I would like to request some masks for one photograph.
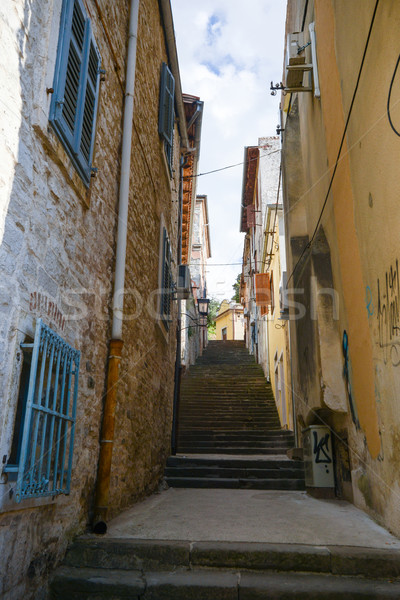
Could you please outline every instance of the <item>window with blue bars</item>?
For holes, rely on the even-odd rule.
[[[50,121],[71,159],[87,188],[92,174],[92,163],[93,151],[101,69],[101,58],[92,31],[91,24],[81,0],[64,0],[62,10],[52,98],[50,110]]]
[[[163,241],[162,264],[161,298],[160,299],[160,313],[161,319],[167,329],[169,329],[169,324],[171,321],[172,296],[173,290],[172,265],[172,259],[171,248],[166,229],[163,227]]]
[[[164,140],[164,147],[170,172],[172,174],[173,151],[175,115],[174,110],[175,81],[171,72],[166,63],[162,63],[161,73],[160,90],[159,115],[159,132]]]
[[[24,357],[21,374],[19,396],[10,457],[4,469],[10,479],[16,481],[15,490],[15,498],[17,503],[26,498],[35,498],[69,493],[70,489],[77,402],[80,353],[67,343],[39,319],[36,326],[34,342],[21,344]]]

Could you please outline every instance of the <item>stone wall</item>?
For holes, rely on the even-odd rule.
[[[0,42],[0,127],[2,134],[0,149],[0,370],[0,457],[8,457],[12,438],[20,372],[19,344],[33,335],[38,316],[82,353],[71,491],[70,495],[15,504],[12,485],[3,474],[0,484],[0,597],[13,599],[45,597],[47,572],[59,562],[72,535],[83,531],[90,517],[96,476],[108,348],[115,241],[129,1],[85,0],[106,74],[101,86],[93,164],[99,172],[87,191],[48,121],[50,96],[45,89],[52,87],[62,0],[43,0],[34,3],[19,0],[2,8],[0,18],[2,36]],[[169,234],[176,263],[177,211],[178,180],[179,136],[175,135],[175,175],[170,179],[158,130],[158,106],[161,60],[168,60],[157,0],[142,0],[140,10],[132,163],[126,287],[134,292],[127,296],[128,317],[123,327],[125,343],[121,371],[111,494],[111,514],[157,487],[169,449],[175,351],[175,321],[171,323],[169,332],[164,331],[150,307],[151,292],[158,287],[160,223],[162,217]]]
[[[165,160],[163,144],[158,134],[158,105],[161,63],[167,61],[167,53],[157,0],[142,0],[140,5],[135,92],[134,131],[132,150],[131,190],[129,212],[129,229],[126,274],[126,287],[131,293],[127,302],[127,317],[123,331],[124,344],[116,419],[116,435],[113,458],[110,509],[112,515],[157,488],[163,473],[166,459],[170,452],[175,358],[176,354],[176,301],[172,301],[172,321],[167,332],[157,316],[157,289],[159,285],[160,229],[163,223],[168,233],[172,250],[174,278],[176,278],[177,236],[179,181],[179,131],[175,128],[174,164],[171,178]]]

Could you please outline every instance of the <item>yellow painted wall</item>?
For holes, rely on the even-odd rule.
[[[279,287],[281,276],[280,257],[279,244],[277,244],[270,266],[269,273],[273,273],[273,283],[274,289],[275,309],[273,313],[269,312],[267,317],[268,321],[268,348],[270,380],[278,410],[281,423],[284,426],[284,413],[286,407],[286,423],[289,429],[293,430],[293,417],[291,405],[291,380],[289,356],[288,325],[286,321],[280,320]],[[276,389],[276,383],[275,372],[276,362],[275,358],[280,359],[282,354],[284,374],[284,385],[283,383],[285,408],[279,400],[279,390]],[[277,218],[276,223],[276,231],[274,239],[279,241],[279,227]]]
[[[346,392],[347,413],[333,412],[327,418],[338,434],[346,432],[355,503],[370,511],[399,535],[400,531],[400,512],[398,500],[400,492],[400,401],[400,285],[399,281],[400,195],[400,138],[390,127],[386,109],[390,84],[399,54],[400,3],[393,0],[380,0],[350,121],[333,185],[321,221],[329,248],[334,286],[338,296],[339,315],[335,325],[340,336],[347,330],[349,341],[350,390],[357,410],[360,428],[353,425]],[[317,0],[309,2],[306,22],[315,21],[321,99],[307,93],[297,94],[296,109],[299,115],[299,152],[290,164],[300,172],[298,197],[293,199],[293,212],[289,216],[291,235],[312,235],[322,208],[348,114],[375,5],[375,0]],[[315,349],[316,370],[308,387],[310,395],[305,401],[297,387],[295,391],[300,413],[307,414],[311,407],[323,407],[323,390],[317,381],[326,375],[326,367],[322,369],[319,345]],[[394,81],[391,105],[393,121],[400,133],[400,68]],[[304,2],[290,0],[288,30],[302,20]],[[343,355],[332,364],[332,369],[343,369]],[[315,337],[322,344],[318,321],[313,324]],[[296,212],[301,212],[301,219],[291,219]],[[304,357],[298,356],[294,359],[300,364]]]
[[[216,318],[216,340],[222,340],[222,329],[226,327],[227,331],[227,340],[244,340],[243,315],[243,309],[235,309],[235,316],[233,316],[233,311],[230,307],[230,302],[226,300],[222,302]]]

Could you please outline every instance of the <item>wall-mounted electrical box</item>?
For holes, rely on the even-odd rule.
[[[334,488],[334,471],[332,445],[332,434],[330,429],[326,426],[314,425],[307,428],[302,431],[303,439],[303,446],[305,473],[305,479],[306,487],[321,488]]]

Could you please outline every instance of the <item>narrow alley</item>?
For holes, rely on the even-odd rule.
[[[0,0],[0,600],[400,600],[400,33],[400,0]]]

